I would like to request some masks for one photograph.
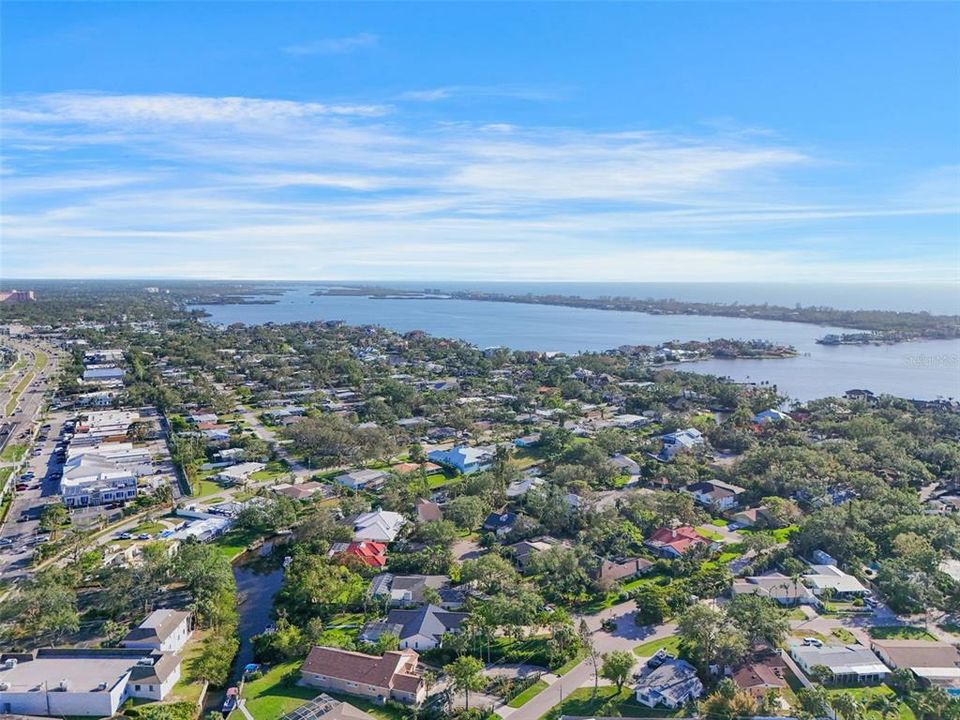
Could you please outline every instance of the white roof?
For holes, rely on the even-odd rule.
[[[354,534],[355,540],[363,540],[387,542],[392,542],[406,522],[405,518],[401,514],[390,511],[377,510],[359,515],[354,521]]]
[[[803,575],[805,580],[818,589],[830,588],[838,592],[867,592],[867,588],[855,577],[842,571],[834,565],[811,565],[811,573]]]

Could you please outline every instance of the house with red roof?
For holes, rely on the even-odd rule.
[[[659,556],[669,558],[679,557],[692,548],[703,545],[709,545],[710,541],[691,526],[682,526],[674,528],[664,527],[659,528],[643,543]]]
[[[339,555],[346,555],[356,557],[369,567],[381,568],[385,566],[387,561],[386,555],[387,545],[383,543],[368,541],[358,541],[349,543],[337,543],[333,544],[327,556],[332,557]]]

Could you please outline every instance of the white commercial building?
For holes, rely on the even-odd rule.
[[[42,648],[29,653],[6,653],[0,656],[0,715],[112,717],[128,698],[163,700],[180,678],[181,658],[177,654],[133,649],[78,649]]]
[[[64,504],[70,507],[82,507],[129,500],[137,495],[137,480],[135,475],[114,462],[95,453],[86,453],[70,458],[65,465],[60,489]]]

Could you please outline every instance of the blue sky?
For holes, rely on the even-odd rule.
[[[0,273],[5,277],[187,277],[337,279],[960,281],[960,3],[839,3],[399,4],[5,2],[2,6],[3,230]]]

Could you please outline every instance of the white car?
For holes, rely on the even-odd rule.
[[[808,646],[821,647],[823,646],[823,642],[817,638],[813,637],[804,637],[803,640],[803,644]]]

